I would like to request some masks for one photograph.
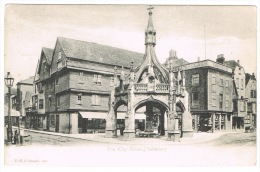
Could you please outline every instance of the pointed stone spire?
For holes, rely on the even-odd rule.
[[[151,10],[155,7],[150,7],[148,8],[149,12],[149,18],[147,28],[145,34],[145,45],[152,44],[154,47],[156,43],[156,39],[155,34],[156,36],[156,31],[154,30],[152,18],[152,12]]]
[[[150,10],[154,9],[154,7],[150,7],[148,8],[149,12],[148,15],[149,13],[149,18],[147,27],[147,31],[154,31],[153,23],[152,18],[152,11]]]

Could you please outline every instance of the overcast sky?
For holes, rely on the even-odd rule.
[[[143,53],[145,49],[144,42],[144,33],[148,20],[148,15],[147,6],[143,5],[10,5],[6,6],[5,17],[5,74],[8,70],[15,78],[15,82],[25,79],[35,74],[42,47],[54,48],[58,36],[70,38],[112,46]],[[190,62],[196,62],[199,56],[201,60],[205,60],[205,39],[206,41],[206,58],[215,61],[218,54],[224,54],[226,60],[240,60],[240,62],[248,73],[256,72],[256,7],[252,6],[155,6],[153,13],[153,20],[154,26],[157,32],[157,44],[155,48],[159,61],[163,63],[169,55],[169,49],[176,49],[178,58],[182,58]]]

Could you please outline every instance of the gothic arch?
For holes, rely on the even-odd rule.
[[[164,110],[169,110],[168,104],[167,106],[164,102],[163,102],[159,100],[152,98],[147,98],[149,99],[145,99],[140,101],[134,105],[134,108],[136,111],[140,108],[147,103],[154,103],[155,107],[164,108],[166,109]]]
[[[176,106],[177,106],[181,109],[182,113],[186,110],[185,106],[184,105],[181,101],[180,99],[176,104]]]

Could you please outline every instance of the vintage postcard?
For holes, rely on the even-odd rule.
[[[40,4],[11,4],[4,5],[4,74],[3,93],[4,97],[2,118],[4,124],[1,129],[3,135],[4,165],[11,167],[45,167],[64,166],[101,167],[251,167],[253,171],[257,169],[257,34],[257,6],[253,4],[245,5],[193,5],[171,4]]]

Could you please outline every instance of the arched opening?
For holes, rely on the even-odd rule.
[[[178,130],[181,131],[182,131],[183,117],[183,113],[185,110],[185,108],[182,102],[180,101],[179,100],[176,104],[176,112],[178,116]]]
[[[121,100],[117,102],[116,103],[114,107],[115,118],[116,128],[115,134],[116,136],[121,135],[123,135],[123,132],[125,128],[125,115],[127,111],[127,105],[126,101],[122,100]]]
[[[135,110],[135,129],[137,133],[140,132],[147,132],[156,134],[161,135],[165,135],[165,122],[167,121],[165,113],[168,109],[168,106],[164,103],[158,100],[154,99],[150,99],[148,100],[144,100],[136,104],[134,108]]]

